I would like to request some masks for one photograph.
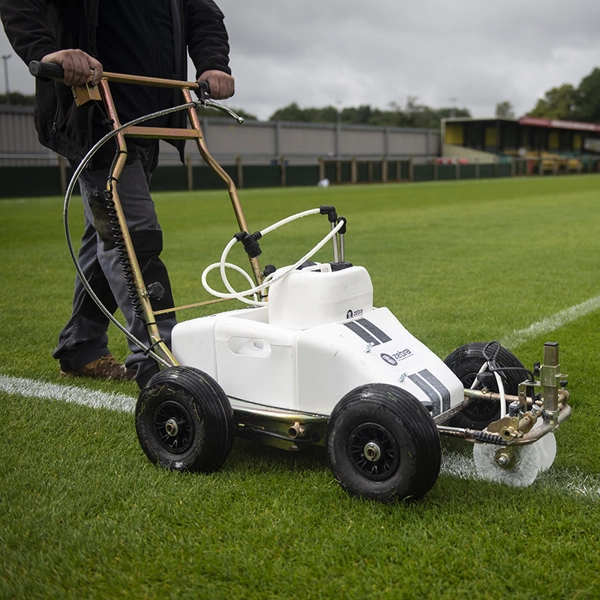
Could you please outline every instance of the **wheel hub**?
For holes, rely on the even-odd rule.
[[[374,442],[370,442],[365,445],[364,450],[364,454],[366,459],[372,462],[377,462],[381,457],[382,452],[380,447]]]
[[[158,440],[163,447],[168,451],[174,454],[181,454],[185,452],[192,446],[194,438],[194,425],[192,417],[185,406],[181,403],[176,401],[166,401],[158,406],[154,415],[154,425]]]
[[[165,429],[167,434],[172,437],[176,437],[178,433],[179,429],[178,423],[175,419],[171,418],[165,424]]]
[[[348,442],[349,457],[354,468],[361,476],[373,481],[384,481],[391,477],[398,469],[400,462],[400,450],[394,437],[387,428],[378,423],[368,422],[359,425],[351,432]]]

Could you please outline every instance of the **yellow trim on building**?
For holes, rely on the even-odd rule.
[[[458,145],[462,146],[464,143],[464,128],[462,125],[452,124],[446,124],[445,135],[445,143],[447,144]]]
[[[497,131],[496,127],[487,127],[485,130],[485,147],[497,147],[498,141]]]

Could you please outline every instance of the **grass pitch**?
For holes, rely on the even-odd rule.
[[[131,414],[0,392],[0,597],[13,598],[457,598],[597,598],[600,594],[598,547],[600,532],[599,310],[595,308],[574,319],[558,318],[552,331],[520,336],[514,351],[528,367],[542,358],[542,344],[549,340],[561,342],[561,369],[569,375],[575,415],[557,434],[558,454],[553,468],[527,490],[478,481],[447,467],[430,493],[417,504],[384,506],[347,497],[334,481],[321,448],[293,454],[238,441],[223,470],[210,476],[165,472],[149,464],[138,445]],[[458,345],[471,341],[517,339],[513,333],[599,296],[599,176],[558,177],[351,187],[245,190],[240,192],[250,227],[256,231],[292,213],[330,203],[348,218],[347,259],[368,269],[373,279],[376,305],[387,305],[410,331],[443,358]],[[65,247],[59,198],[0,200],[0,307],[3,333],[0,351],[0,375],[63,385],[51,353],[60,327],[69,316],[74,271]],[[204,267],[217,259],[236,229],[226,192],[156,194],[165,241],[163,257],[170,269],[178,305],[206,299],[199,280]],[[285,265],[294,261],[328,231],[325,217],[310,217],[263,238],[261,264]],[[136,396],[136,385],[72,380],[79,388]],[[125,338],[113,329],[110,348],[121,359],[126,356]],[[74,200],[72,227],[77,233],[82,213]],[[469,458],[452,448],[446,463]],[[179,317],[190,318],[216,309],[195,309]],[[318,258],[329,261],[329,247]]]

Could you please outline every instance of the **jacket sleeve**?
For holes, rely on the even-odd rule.
[[[0,0],[0,13],[6,34],[13,48],[20,58],[27,64],[34,60],[39,60],[45,55],[61,49],[48,25],[48,3],[44,0]]]
[[[228,35],[224,23],[224,15],[212,0],[185,0],[185,30],[186,42],[189,54],[196,68],[196,76],[198,77],[207,70],[219,70],[231,74],[229,66],[229,46]]]

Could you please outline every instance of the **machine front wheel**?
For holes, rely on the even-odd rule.
[[[168,469],[183,471],[213,472],[219,469],[229,454],[233,441],[233,414],[229,400],[217,382],[205,373],[194,368],[177,366],[166,369],[153,376],[140,393],[136,407],[136,429],[140,445],[151,462]]]
[[[341,399],[332,412],[328,425],[326,445],[333,474],[342,487],[351,495],[386,503],[422,497],[431,489],[438,477],[441,461],[441,449],[438,431],[427,409],[413,396],[401,388],[385,384],[368,384],[354,389]]]
[[[493,343],[476,342],[463,345],[455,350],[445,359],[445,363],[459,379],[465,388],[470,389],[477,377],[479,370],[486,361],[484,353]],[[472,402],[452,418],[450,422],[451,426],[482,430],[490,423],[500,418],[500,407],[498,401],[491,402],[483,400]],[[498,345],[495,360],[499,367],[507,369],[499,373],[506,393],[512,395],[518,395],[518,385],[527,378],[527,371],[519,359],[511,352],[502,346]],[[499,391],[495,376],[488,371],[475,386],[476,390],[484,387],[493,392]]]

